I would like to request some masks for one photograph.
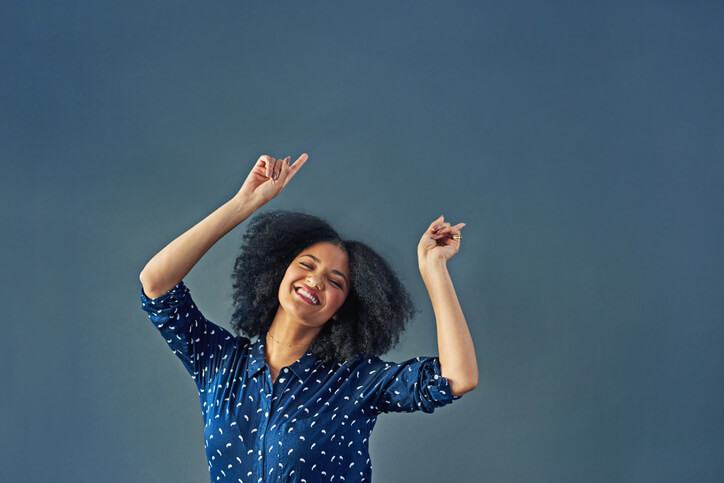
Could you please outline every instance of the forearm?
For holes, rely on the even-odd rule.
[[[437,261],[420,265],[420,271],[429,294],[436,319],[439,355],[440,363],[443,377],[449,380],[453,395],[461,395],[475,388],[478,382],[478,367],[472,338],[460,305],[451,279],[449,275],[445,261]]]
[[[243,198],[237,195],[180,236],[175,239],[159,252],[146,264],[139,277],[147,296],[153,298],[164,294],[184,278],[207,251],[220,239],[250,216],[260,205],[258,201],[253,201],[249,198]]]

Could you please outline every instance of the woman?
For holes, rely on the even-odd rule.
[[[457,399],[477,386],[478,372],[473,343],[445,264],[459,249],[463,223],[452,225],[440,217],[424,232],[418,247],[419,269],[431,298],[437,325],[439,357],[418,357],[399,364],[382,361],[379,357],[397,343],[406,321],[415,312],[409,296],[388,264],[363,243],[341,240],[335,231],[321,219],[300,213],[276,212],[257,215],[250,224],[233,272],[235,309],[232,322],[237,336],[203,318],[182,280],[209,248],[282,190],[309,158],[305,153],[294,162],[261,155],[236,196],[172,242],[151,259],[140,274],[142,306],[196,382],[205,424],[205,444],[212,482],[325,481],[370,481],[369,437],[379,413],[423,410],[428,413]],[[241,333],[259,338],[253,343]]]

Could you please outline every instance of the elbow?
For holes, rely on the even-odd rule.
[[[139,279],[142,283],[146,283],[148,282],[149,274],[149,269],[148,267],[149,263],[147,263],[143,268],[139,274]]]
[[[477,388],[479,376],[477,366],[475,366],[474,371],[470,371],[468,375],[462,379],[460,386],[463,388],[461,392],[464,394],[465,393],[472,391]]]
[[[155,288],[147,273],[143,270],[139,275],[139,279],[141,283],[144,294],[149,298],[154,298],[162,294],[157,290]]]
[[[478,383],[477,378],[473,381],[461,382],[457,384],[451,384],[451,392],[453,396],[458,397],[472,391],[477,387]]]
[[[141,283],[143,293],[148,297],[148,292],[150,291],[150,287],[144,275],[144,272],[142,271],[139,276],[139,279]]]
[[[145,271],[146,270],[142,270],[139,275],[139,279],[141,283],[144,288],[150,288],[150,283],[148,279],[148,276]]]
[[[477,388],[478,384],[477,378],[468,388],[466,392],[468,392],[472,391]]]
[[[475,366],[467,370],[457,373],[457,375],[450,375],[446,374],[443,376],[448,379],[450,386],[450,390],[453,396],[460,396],[473,390],[478,387],[478,369],[476,364]]]

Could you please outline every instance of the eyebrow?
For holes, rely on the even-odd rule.
[[[336,274],[340,276],[344,279],[347,284],[349,284],[347,277],[342,273],[340,271],[332,269],[331,272]],[[321,264],[320,260],[314,256],[310,254],[306,254],[302,256],[311,257],[314,261]]]

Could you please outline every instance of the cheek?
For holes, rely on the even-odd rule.
[[[293,283],[298,279],[300,278],[298,271],[293,269],[294,268],[289,268],[285,273],[284,277],[282,281],[282,285],[289,285]]]
[[[346,299],[346,294],[342,293],[339,293],[334,295],[334,306],[338,309],[341,307]]]
[[[287,293],[294,280],[292,276],[293,274],[287,271],[279,286],[278,293],[280,297],[287,296]]]

